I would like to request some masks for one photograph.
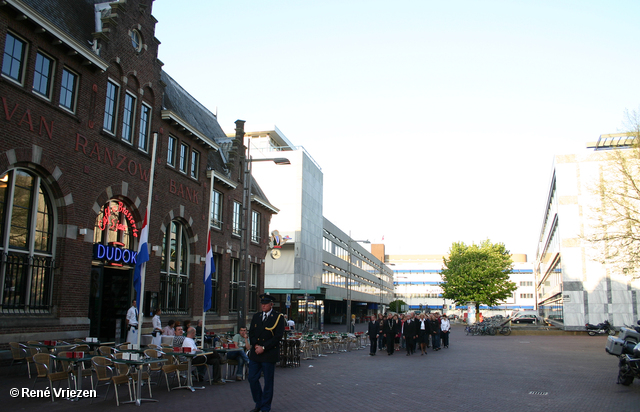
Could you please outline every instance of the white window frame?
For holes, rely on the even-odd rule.
[[[110,79],[108,79],[107,86],[105,96],[105,108],[103,122],[103,130],[115,136],[116,130],[116,125],[118,121],[117,117],[119,104],[120,85],[116,82]],[[113,96],[110,96],[110,87],[113,87],[114,91]],[[107,126],[107,119],[110,118],[111,120]]]
[[[121,136],[122,140],[131,145],[133,144],[137,99],[133,94],[127,91],[125,95],[123,110],[123,116],[121,132]],[[129,101],[131,103],[129,108],[128,105]]]
[[[252,210],[251,223],[251,241],[254,243],[259,243],[260,241],[260,233],[261,219],[261,215],[258,211]]]
[[[222,205],[223,197],[222,193],[214,190],[212,192],[212,207],[211,226],[217,229],[222,229],[223,222],[222,220],[223,214],[222,216],[223,210]]]
[[[198,179],[199,173],[200,154],[197,150],[193,150],[192,149],[191,154],[190,175],[191,178]]]
[[[178,165],[178,170],[183,173],[187,175],[189,156],[189,147],[186,143],[182,142],[181,141],[179,145],[179,149],[178,158],[179,156]]]
[[[26,64],[29,48],[29,44],[26,40],[19,36],[11,32],[7,32],[7,34],[5,37],[5,47],[3,51],[3,60],[1,74],[4,77],[20,85],[24,85],[25,71]],[[8,56],[6,52],[7,40],[9,36],[20,42],[23,46],[22,53],[19,60],[18,59],[14,59],[13,55],[9,55],[11,59],[19,62],[18,76],[15,78],[9,73],[5,73],[4,69],[5,61]]]
[[[40,50],[38,50],[36,54],[36,59],[34,67],[34,71],[32,89],[32,93],[37,95],[50,101],[51,99],[53,83],[55,73],[56,61],[49,55],[45,53]],[[49,67],[48,72],[45,77],[37,68],[38,62],[38,57],[41,57],[49,62]],[[41,79],[46,77],[46,89],[43,94],[40,90],[35,88],[35,82],[38,75]]]
[[[60,85],[60,96],[59,105],[62,109],[75,113],[76,110],[79,81],[79,75],[75,72],[71,70],[66,67],[63,67],[62,74],[62,78],[63,80]],[[65,73],[74,76],[73,87],[71,90],[67,88],[68,81],[65,83],[64,81]],[[70,107],[63,104],[62,99],[63,94],[68,96],[69,92],[71,95],[71,103]]]
[[[139,149],[144,152],[148,152],[149,148],[149,141],[151,125],[152,110],[150,106],[143,102],[141,106],[139,121],[138,146]]]
[[[237,236],[241,236],[242,226],[242,204],[234,200],[233,204],[233,208],[232,229],[232,235]]]
[[[167,164],[173,167],[175,167],[176,163],[176,155],[177,145],[178,139],[175,137],[171,135],[168,136],[167,155]]]

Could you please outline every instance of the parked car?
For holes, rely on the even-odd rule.
[[[527,323],[536,324],[540,322],[540,318],[536,315],[530,314],[522,314],[513,318],[512,317],[512,322],[518,324],[523,323]]]

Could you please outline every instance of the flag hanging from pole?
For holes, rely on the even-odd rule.
[[[204,275],[203,279],[204,287],[204,301],[203,310],[204,312],[208,311],[211,307],[212,289],[212,278],[215,268],[211,245],[210,240],[210,230],[208,236],[206,258]]]
[[[141,275],[143,264],[144,266],[148,260],[149,262],[148,243],[148,211],[146,212],[144,221],[140,236],[139,243],[138,251],[136,259],[136,265],[134,271],[134,288],[136,292],[136,302],[138,306],[138,311],[140,311],[140,297],[142,280]]]

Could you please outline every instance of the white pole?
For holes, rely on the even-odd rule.
[[[140,348],[141,335],[144,316],[144,294],[145,288],[146,266],[146,262],[142,264],[140,278],[141,276],[140,295],[140,300],[139,304],[140,308],[138,315],[139,317],[138,321],[137,348]],[[154,175],[156,159],[157,133],[154,133],[152,152],[149,189],[147,207],[146,211],[147,217],[147,227],[150,228],[150,214],[152,198]],[[149,255],[151,252],[151,245],[148,239],[147,244]]]

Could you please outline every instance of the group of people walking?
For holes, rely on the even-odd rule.
[[[431,348],[435,351],[449,347],[450,322],[446,315],[437,313],[429,314],[422,313],[416,316],[415,312],[411,312],[401,315],[388,313],[386,317],[379,313],[377,318],[372,318],[368,325],[368,334],[370,341],[370,355],[374,356],[378,349],[382,350],[386,349],[388,355],[392,355],[402,348],[406,348],[406,357],[416,353],[416,348],[420,348],[421,356],[427,354],[427,348]]]

